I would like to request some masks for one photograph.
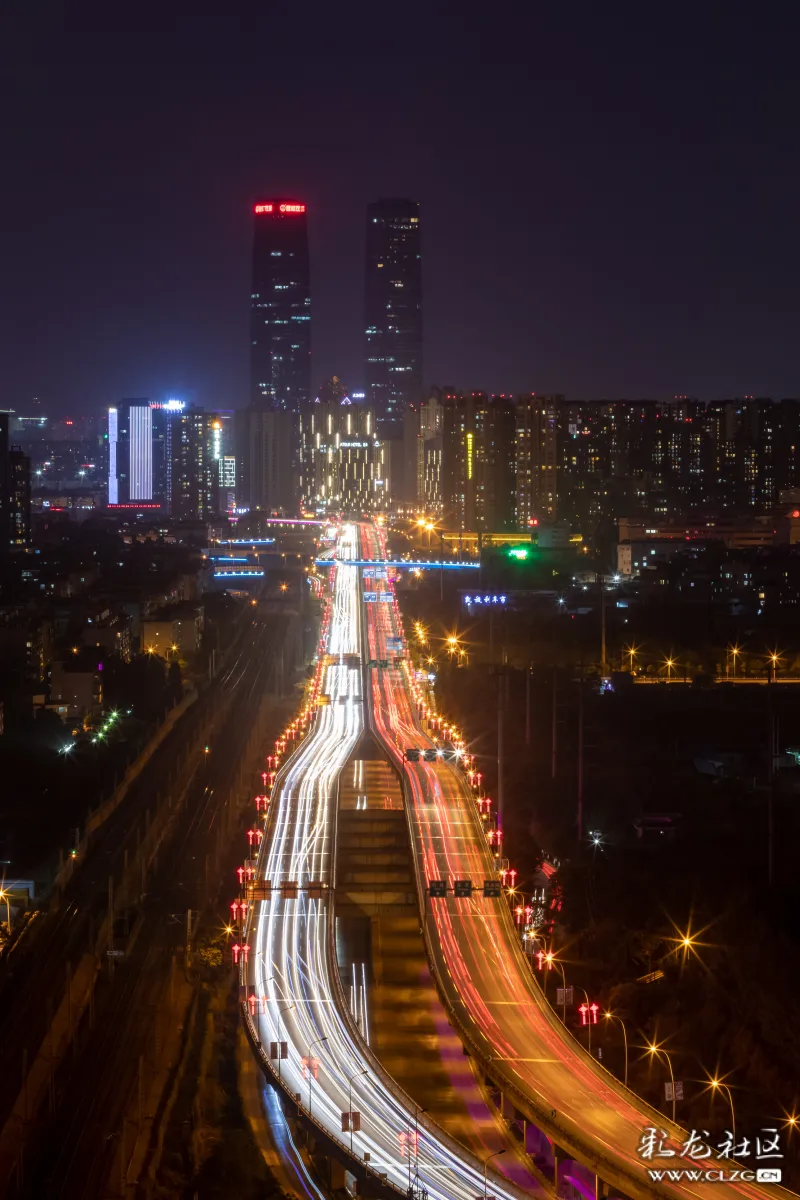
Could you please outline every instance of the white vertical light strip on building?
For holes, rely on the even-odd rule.
[[[118,414],[117,408],[108,408],[108,432],[109,454],[108,483],[108,504],[119,504],[119,495],[117,469]]]
[[[129,482],[129,500],[153,500],[152,412],[149,406],[131,406],[129,412],[129,449],[130,459]]]

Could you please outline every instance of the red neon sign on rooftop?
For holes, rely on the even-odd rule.
[[[254,213],[258,215],[265,214],[273,214],[278,213],[285,214],[289,213],[294,214],[306,213],[306,206],[302,204],[286,202],[269,202],[254,205]]]

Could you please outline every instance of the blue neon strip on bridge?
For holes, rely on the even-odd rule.
[[[317,565],[331,565],[337,562],[341,562],[360,567],[391,567],[401,569],[412,569],[416,568],[423,569],[480,569],[480,564],[471,562],[443,562],[388,560],[360,560],[319,558],[315,560]]]

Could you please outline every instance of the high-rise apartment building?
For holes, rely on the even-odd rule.
[[[367,404],[375,413],[376,426],[381,436],[400,433],[403,413],[407,405],[420,401],[422,385],[422,290],[419,203],[406,199],[383,199],[367,205],[365,293],[365,380]]]
[[[10,425],[13,414],[8,411],[0,411],[0,555],[4,554],[12,547],[25,545],[30,541],[31,525],[31,483],[30,460],[21,448],[10,443]]]
[[[539,396],[532,394],[518,397],[516,405],[515,451],[516,523],[523,530],[541,522],[555,519],[557,503],[557,425],[558,405],[563,402],[564,396]]]
[[[442,416],[441,390],[433,389],[427,400],[420,405],[418,418],[419,428],[416,461],[416,483],[417,503],[421,510],[427,513],[440,513],[442,504]]]
[[[225,410],[210,412],[198,408],[170,412],[167,427],[166,452],[168,463],[168,482],[166,506],[170,515],[183,520],[202,520],[228,511],[235,504],[236,486],[235,457],[233,453],[233,413]]]
[[[267,513],[274,511],[295,516],[299,501],[299,489],[295,464],[297,414],[284,411],[267,411],[252,406],[236,413],[237,459],[237,504]]]
[[[446,527],[452,529],[498,532],[516,530],[515,445],[516,419],[513,399],[504,395],[488,397],[483,393],[447,394],[442,399],[442,515]]]
[[[254,204],[254,231],[251,306],[251,403],[256,409],[295,412],[303,411],[310,402],[311,329],[309,255],[305,204],[285,199],[266,199]]]
[[[14,546],[25,546],[31,541],[31,460],[20,446],[12,446],[9,455],[9,543]]]

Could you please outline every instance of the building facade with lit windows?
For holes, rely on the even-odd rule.
[[[314,511],[337,510],[360,512],[384,511],[388,505],[391,492],[389,449],[387,443],[376,436],[374,415],[369,408],[332,399],[319,400],[307,414],[301,414],[301,484],[303,505]]]
[[[168,514],[180,520],[203,520],[227,511],[232,500],[235,505],[236,479],[235,456],[233,452],[233,413],[225,410],[210,412],[197,408],[185,408],[168,413],[166,449],[168,483],[165,504]]]
[[[539,396],[531,394],[518,397],[515,412],[515,460],[516,520],[518,528],[525,529],[555,519],[557,511],[557,438],[558,406],[565,400],[563,396]]]
[[[156,495],[154,468],[154,407],[147,398],[122,400],[118,405],[109,407],[107,415],[108,475],[108,504],[124,504],[137,501],[153,502]]]
[[[9,455],[9,543],[14,546],[25,546],[31,542],[31,459],[20,446],[12,446]]]
[[[254,229],[251,304],[251,406],[263,410],[299,412],[307,408],[311,399],[311,300],[306,205],[295,200],[277,198],[259,201],[253,206]]]
[[[10,431],[13,414],[9,411],[0,411],[0,556],[6,553],[11,549],[28,545],[31,535],[31,460],[21,447],[11,444]]]
[[[236,413],[237,433],[237,504],[255,511],[274,512],[295,516],[299,507],[299,466],[296,462],[297,452],[297,422],[301,419],[291,412],[263,410],[252,406]]]
[[[422,391],[422,294],[420,216],[418,203],[407,199],[382,199],[367,205],[365,284],[365,356],[364,375],[367,405],[374,411],[376,426],[381,436],[401,435],[403,412],[409,404],[419,402]]]
[[[441,461],[442,517],[445,529],[490,532],[513,531],[517,528],[516,509],[515,448],[516,416],[513,398],[503,395],[488,397],[485,393],[446,393],[442,399],[442,457]]]

